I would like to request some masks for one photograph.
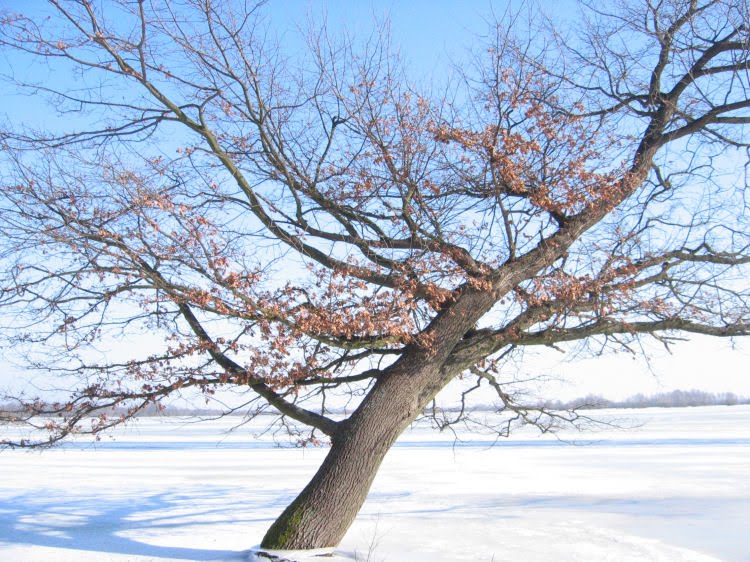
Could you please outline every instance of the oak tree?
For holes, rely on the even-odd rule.
[[[731,337],[750,333],[748,270],[750,239],[746,169],[750,112],[750,18],[745,0],[638,0],[620,3],[612,13],[582,1],[577,33],[544,25],[526,37],[512,34],[513,22],[499,22],[471,60],[440,85],[425,88],[399,65],[382,30],[367,41],[337,40],[322,26],[307,35],[305,47],[287,50],[271,36],[264,6],[241,1],[49,0],[44,10],[3,14],[0,42],[8,60],[19,61],[14,87],[50,99],[59,113],[50,123],[9,124],[1,130],[2,162],[0,306],[7,318],[1,332],[20,358],[59,374],[70,387],[65,401],[16,394],[17,418],[42,432],[3,442],[11,446],[52,445],[70,434],[99,433],[178,393],[235,389],[251,413],[268,409],[311,429],[310,439],[330,440],[330,451],[313,479],[272,525],[261,544],[266,548],[304,549],[336,545],[355,517],[383,458],[396,439],[454,378],[477,381],[460,396],[464,405],[473,387],[493,390],[503,432],[513,420],[549,429],[574,417],[521,403],[505,383],[506,364],[525,348],[581,342],[593,350],[615,349],[649,336],[667,342],[680,332]],[[148,334],[153,345],[129,350],[127,358],[95,350],[133,334]],[[348,393],[355,409],[346,416],[330,415],[326,395]],[[50,69],[47,79],[25,79],[22,65]]]

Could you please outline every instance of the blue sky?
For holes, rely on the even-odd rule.
[[[702,337],[691,337],[689,341],[676,345],[671,356],[660,346],[649,344],[650,361],[625,354],[583,360],[569,361],[558,352],[550,351],[529,358],[523,367],[532,373],[559,376],[569,381],[566,385],[549,386],[550,397],[570,397],[591,392],[613,398],[621,398],[638,392],[651,393],[675,389],[700,389],[712,392],[730,391],[750,397],[750,343],[738,342],[733,350],[731,342]],[[393,42],[399,49],[405,64],[428,79],[431,75],[439,76],[449,59],[459,60],[472,41],[487,30],[492,11],[501,16],[506,7],[506,2],[429,0],[366,2],[351,0],[331,0],[327,2],[282,1],[270,2],[269,9],[270,19],[282,28],[291,28],[295,22],[304,24],[307,13],[315,20],[326,11],[332,28],[344,22],[354,34],[367,33],[372,15],[390,18]],[[3,106],[0,112],[21,120],[40,118],[39,101],[10,94],[6,88],[0,100]],[[18,382],[21,372],[0,357],[0,387],[11,381]],[[0,58],[4,73],[9,68],[21,73],[30,72],[25,59]],[[568,0],[544,3],[544,8],[561,19],[573,4]],[[27,10],[36,4],[43,6],[41,0],[0,0],[0,6]],[[3,350],[9,358],[14,350]]]

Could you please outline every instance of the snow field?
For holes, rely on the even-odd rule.
[[[627,417],[631,429],[564,436],[590,444],[570,445],[524,431],[490,448],[487,435],[464,435],[462,443],[419,426],[408,432],[388,455],[359,516],[332,559],[295,556],[296,560],[384,562],[540,561],[658,561],[669,562],[750,561],[750,406],[596,412],[597,417]],[[146,418],[97,445],[78,445],[41,452],[7,451],[0,452],[0,560],[11,562],[51,562],[248,561],[271,521],[306,483],[324,456],[325,449],[277,448],[269,436],[253,442],[246,428],[226,436],[229,419],[195,425],[176,418]]]

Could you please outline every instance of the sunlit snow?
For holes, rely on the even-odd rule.
[[[575,445],[523,431],[491,448],[488,435],[461,435],[462,442],[419,426],[406,433],[385,460],[361,514],[332,558],[305,558],[311,560],[390,562],[563,561],[750,561],[750,406],[598,411],[596,416],[628,418],[630,429],[566,435]],[[198,424],[186,423],[185,418],[145,418],[98,444],[77,444],[42,452],[4,451],[0,454],[0,560],[14,562],[248,561],[270,523],[314,472],[326,450],[279,447],[268,434],[256,442],[247,426],[227,435],[230,419]]]

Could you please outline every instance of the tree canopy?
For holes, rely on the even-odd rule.
[[[70,75],[63,83],[18,83],[17,87],[49,96],[69,121],[50,128],[16,123],[3,129],[0,306],[11,320],[1,331],[11,345],[30,350],[31,360],[79,381],[64,401],[17,395],[25,420],[50,432],[39,441],[6,441],[10,445],[50,444],[71,433],[98,432],[177,392],[192,388],[208,395],[227,385],[332,439],[333,450],[382,441],[382,453],[448,382],[460,376],[495,390],[498,410],[546,429],[561,421],[557,413],[520,404],[503,383],[504,363],[525,347],[583,342],[598,350],[622,347],[645,335],[667,341],[677,332],[742,337],[750,326],[748,271],[750,236],[746,175],[749,121],[748,4],[741,0],[624,2],[611,12],[582,2],[579,34],[539,24],[538,35],[515,36],[509,19],[496,23],[469,63],[429,88],[412,79],[392,53],[385,31],[365,42],[339,39],[322,25],[306,35],[306,49],[289,53],[264,28],[264,5],[245,2],[49,1],[50,17],[5,13],[0,42],[12,56],[28,56]],[[132,349],[127,359],[92,359],[100,341],[138,333],[152,334],[158,351]],[[344,388],[359,407],[344,421],[327,415],[326,394]],[[337,541],[334,534],[291,541],[298,546]],[[266,544],[281,544],[288,535],[276,528]],[[306,521],[296,505],[286,522]],[[310,485],[327,490],[323,475]]]

